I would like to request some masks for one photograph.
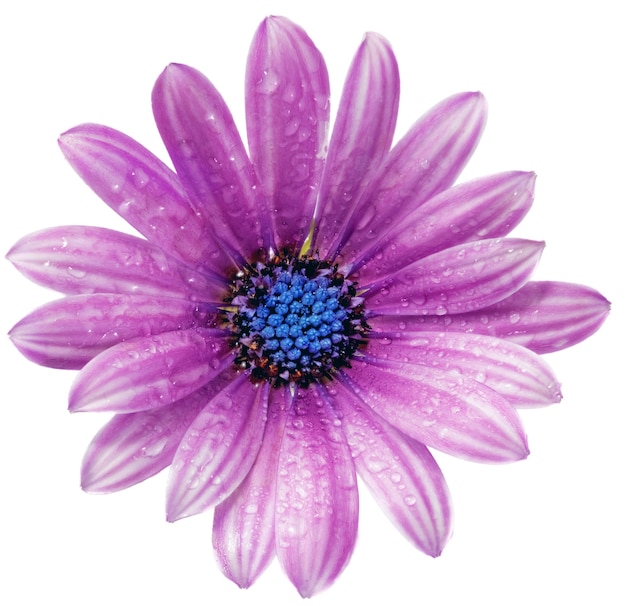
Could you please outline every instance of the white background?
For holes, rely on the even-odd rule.
[[[259,21],[267,14],[284,14],[304,27],[327,58],[335,107],[349,62],[365,31],[379,31],[392,42],[400,64],[402,87],[398,131],[401,135],[420,114],[443,97],[464,90],[481,90],[489,101],[490,117],[482,142],[462,178],[512,169],[534,170],[539,174],[535,207],[515,235],[548,241],[536,278],[575,281],[594,286],[614,302],[613,312],[601,331],[582,345],[548,357],[563,384],[564,402],[554,408],[522,412],[532,452],[528,461],[506,466],[484,466],[437,456],[451,487],[456,513],[455,534],[441,557],[433,560],[412,549],[363,493],[358,543],[350,565],[334,586],[314,599],[317,604],[369,603],[442,605],[455,604],[624,604],[624,431],[624,199],[624,60],[626,56],[618,1],[430,2],[362,1],[358,3],[331,1],[194,2],[182,0],[82,2],[13,2],[1,19],[1,247],[4,252],[23,234],[54,224],[92,224],[131,230],[75,176],[56,147],[56,136],[67,128],[90,120],[123,130],[166,158],[150,113],[151,84],[169,61],[192,64],[212,78],[243,128],[243,80],[248,44]],[[28,362],[5,339],[1,341],[2,400],[0,430],[1,468],[0,602],[9,605],[62,603],[67,605],[210,604],[299,604],[300,598],[275,562],[254,587],[244,592],[222,577],[211,554],[211,513],[170,525],[164,521],[164,474],[123,493],[101,497],[81,493],[78,476],[82,452],[105,417],[67,414],[65,396],[75,373],[42,369]],[[27,312],[56,295],[27,282],[6,262],[1,262],[1,332],[5,332]]]

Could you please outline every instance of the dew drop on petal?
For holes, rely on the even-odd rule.
[[[193,145],[187,140],[182,140],[179,144],[181,154],[187,158],[192,158],[196,156],[196,152]]]
[[[137,168],[131,172],[131,176],[133,183],[138,190],[146,186],[150,180],[148,175],[140,168]]]
[[[86,270],[76,268],[68,265],[67,269],[67,273],[71,275],[71,276],[75,278],[80,279],[84,278],[87,274]]]
[[[519,313],[513,312],[512,311],[509,315],[509,320],[511,324],[516,324],[520,321],[521,317]]]
[[[145,457],[155,457],[161,454],[167,445],[167,439],[161,439],[154,443],[141,449],[141,455]]]
[[[250,514],[256,514],[258,510],[258,505],[255,503],[249,503],[244,509],[245,513]]]
[[[387,468],[388,464],[384,461],[383,461],[372,455],[372,456],[368,457],[366,463],[368,470],[372,472],[377,474],[381,472]]]
[[[275,92],[278,87],[280,83],[280,79],[276,73],[273,70],[267,69],[263,71],[263,75],[257,84],[257,91],[266,95],[270,95]]]

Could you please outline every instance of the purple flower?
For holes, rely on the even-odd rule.
[[[137,237],[101,228],[68,226],[47,229],[19,240],[8,257],[29,279],[69,295],[35,310],[12,329],[11,337],[24,356],[44,366],[80,370],[70,394],[70,410],[117,413],[93,440],[83,461],[82,486],[91,493],[124,490],[170,466],[166,514],[170,522],[214,507],[213,543],[223,572],[243,588],[253,583],[275,555],[302,596],[310,596],[334,582],[353,552],[358,518],[357,473],[407,540],[432,557],[440,554],[450,535],[451,508],[445,480],[428,447],[475,461],[508,462],[527,457],[527,442],[516,408],[543,406],[560,400],[559,382],[539,355],[576,344],[597,330],[608,313],[608,303],[597,291],[573,284],[528,281],[542,251],[543,243],[505,237],[522,219],[533,201],[534,173],[507,172],[452,186],[477,145],[486,117],[485,101],[479,93],[456,94],[434,107],[391,149],[399,96],[398,68],[388,43],[376,34],[367,34],[351,64],[328,147],[329,87],[324,60],[304,31],[285,18],[264,20],[253,39],[246,75],[247,154],[225,102],[207,79],[189,66],[170,65],[158,79],[153,92],[153,112],[176,173],[122,132],[89,123],[62,134],[59,144],[71,165],[96,193],[145,237]]]

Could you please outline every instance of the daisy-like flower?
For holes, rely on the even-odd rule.
[[[507,172],[452,186],[477,145],[485,120],[486,104],[479,92],[454,95],[427,112],[392,149],[399,94],[398,68],[388,42],[374,33],[365,36],[350,67],[328,147],[329,87],[324,59],[303,30],[286,19],[273,17],[263,21],[252,42],[246,76],[247,152],[222,97],[201,73],[184,65],[169,65],[157,80],[153,93],[153,113],[176,172],[135,141],[110,128],[89,123],[72,129],[59,138],[64,155],[87,184],[145,238],[95,227],[67,226],[47,229],[21,239],[8,256],[29,279],[68,295],[34,311],[15,326],[10,335],[22,354],[44,366],[80,370],[69,396],[70,411],[106,411],[116,413],[92,441],[82,465],[82,487],[99,494],[128,488],[169,466],[166,519],[173,521],[214,507],[213,544],[223,573],[243,588],[253,583],[275,555],[302,596],[311,596],[334,582],[354,549],[358,517],[357,473],[389,517],[414,546],[432,556],[439,555],[450,535],[450,501],[444,478],[429,448],[476,461],[505,462],[526,458],[529,449],[516,407],[544,406],[560,400],[559,382],[539,354],[573,345],[596,331],[608,312],[607,300],[590,288],[561,282],[528,282],[543,248],[540,242],[505,237],[527,212],[533,199],[534,173]]]

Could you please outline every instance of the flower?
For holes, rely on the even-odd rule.
[[[153,94],[154,115],[176,173],[131,138],[104,126],[82,124],[61,136],[60,145],[68,160],[90,187],[145,237],[141,238],[101,228],[69,226],[48,229],[19,240],[8,257],[29,279],[69,295],[35,310],[12,329],[11,337],[24,356],[46,366],[80,370],[70,394],[70,410],[116,412],[92,442],[83,461],[82,486],[89,492],[108,492],[127,488],[170,466],[166,514],[170,522],[214,507],[213,542],[223,572],[240,586],[250,586],[276,554],[300,594],[310,596],[333,583],[347,562],[355,544],[358,514],[357,473],[398,528],[420,550],[437,557],[450,536],[450,502],[445,480],[429,448],[477,461],[500,462],[524,459],[529,451],[516,407],[544,406],[560,399],[558,379],[538,355],[573,345],[596,331],[608,312],[608,301],[590,288],[565,283],[528,281],[542,251],[542,243],[504,237],[521,221],[533,199],[534,174],[511,171],[453,186],[477,143],[485,121],[485,101],[478,92],[452,96],[433,108],[390,150],[398,104],[399,78],[394,55],[384,38],[368,33],[358,50],[348,74],[328,150],[329,86],[323,58],[302,29],[282,17],[264,20],[253,40],[246,77],[247,153],[221,96],[198,71],[171,64],[158,79]]]

